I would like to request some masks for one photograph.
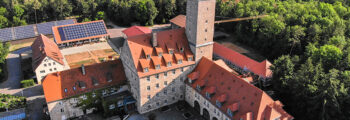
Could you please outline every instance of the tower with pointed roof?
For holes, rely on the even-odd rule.
[[[194,53],[195,61],[198,61],[204,56],[210,59],[212,58],[213,50],[213,40],[214,30],[215,8],[215,0],[189,0],[187,1],[186,20],[186,35],[190,45],[191,51]]]

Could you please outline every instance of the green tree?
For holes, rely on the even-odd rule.
[[[105,18],[105,12],[101,11],[99,11],[96,16],[95,20],[104,20]]]
[[[72,12],[72,7],[71,3],[67,0],[50,0],[50,5],[54,12],[55,12],[54,14],[56,19],[64,19],[66,17],[70,16]]]
[[[12,25],[14,26],[18,26],[27,25],[26,21],[25,20],[21,20],[21,19],[15,16],[13,16],[13,21]]]
[[[8,19],[5,17],[1,15],[0,16],[0,29],[3,28],[7,27],[8,25]]]
[[[153,0],[136,0],[138,1],[134,2],[133,8],[136,18],[141,24],[146,25],[153,25],[153,20],[154,20],[158,13],[157,8],[156,8],[154,3]]]
[[[22,17],[23,13],[24,15],[24,10],[21,5],[14,5],[13,10],[13,16],[18,17],[18,18]]]

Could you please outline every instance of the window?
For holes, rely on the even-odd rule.
[[[172,66],[170,61],[169,63],[168,61],[167,65],[168,67]]]
[[[61,112],[64,112],[63,108],[62,110],[61,108]]]
[[[67,88],[66,89],[65,87],[64,92],[67,92]]]
[[[48,66],[51,66],[51,63],[48,63]]]
[[[167,90],[162,91],[164,92],[164,95],[167,95]]]
[[[156,65],[155,68],[156,69],[160,69],[160,65]]]
[[[147,81],[150,81],[150,76],[147,76]]]
[[[178,64],[182,64],[182,59],[179,59],[178,62]]]
[[[205,29],[205,32],[207,32],[207,29]]]
[[[192,61],[192,57],[188,57],[188,61]]]
[[[149,70],[147,66],[145,69],[144,67],[144,72],[148,72]]]
[[[150,59],[150,55],[148,53],[146,56],[146,59]]]
[[[52,69],[49,69],[49,71],[52,71]]]
[[[156,88],[159,88],[159,83],[157,83],[156,86]]]
[[[164,81],[164,85],[166,86],[168,84],[167,81]]]
[[[114,109],[115,107],[114,103],[113,105],[112,103],[110,106],[109,104],[109,109]]]
[[[216,109],[214,107],[214,113],[216,113]]]
[[[151,96],[149,95],[147,95],[148,100],[150,100]]]
[[[198,85],[197,84],[196,89],[199,91],[201,91],[201,87]]]
[[[210,99],[210,95],[207,91],[206,93],[206,97]]]
[[[45,67],[48,65],[44,64],[44,68]]]
[[[217,100],[216,101],[216,105],[220,108],[221,107],[221,103]]]
[[[233,117],[233,114],[231,110],[229,109],[227,109],[227,114],[231,117]]]
[[[150,90],[150,86],[147,86],[147,90]]]
[[[156,104],[158,107],[160,105],[158,101]]]
[[[54,65],[56,65],[54,61],[53,64]]]
[[[207,23],[208,23],[208,20],[204,21]]]
[[[175,73],[176,75],[176,69],[175,69],[172,71],[174,75]]]
[[[173,54],[173,50],[169,50],[169,54]]]
[[[159,74],[157,74],[155,75],[156,79],[159,79]]]
[[[172,92],[175,92],[176,90],[176,88],[174,86],[172,89]]]
[[[159,52],[158,55],[160,57],[162,57],[162,52]]]
[[[96,97],[96,93],[92,93],[92,97]]]
[[[180,67],[182,73],[184,70],[183,66],[181,69]]]
[[[164,103],[167,104],[167,100],[164,100]]]
[[[41,70],[43,71],[40,71],[40,73],[45,73],[45,70]]]
[[[183,51],[184,53],[184,48],[182,46],[180,49],[181,54]]]
[[[74,92],[76,89],[76,87],[74,85],[73,88]]]
[[[167,72],[164,72],[164,77],[167,77]]]
[[[86,95],[84,95],[82,96],[83,100],[86,100],[87,99]]]
[[[156,96],[159,97],[159,93],[156,93]]]
[[[58,69],[54,68],[55,71],[58,71],[56,70]]]

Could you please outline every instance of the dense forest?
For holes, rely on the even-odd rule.
[[[244,17],[266,14],[270,16],[260,19],[220,24],[215,26],[223,28],[230,33],[241,43],[255,49],[274,63],[272,69],[274,73],[271,86],[263,89],[268,90],[273,90],[275,94],[274,96],[285,104],[285,109],[297,119],[306,120],[342,120],[350,118],[350,22],[350,3],[346,0],[323,0],[321,1],[307,0],[218,0],[216,8],[216,16],[231,18]],[[169,19],[179,14],[185,14],[186,8],[186,0],[2,0],[0,3],[0,28],[64,19],[68,17],[74,17],[81,21],[87,21],[99,19],[107,19],[119,25],[130,25],[137,23],[144,25],[151,25],[161,23],[167,23]]]

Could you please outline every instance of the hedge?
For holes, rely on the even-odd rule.
[[[29,79],[27,80],[22,80],[21,83],[22,87],[26,88],[32,86],[36,85],[35,84],[34,79]]]

